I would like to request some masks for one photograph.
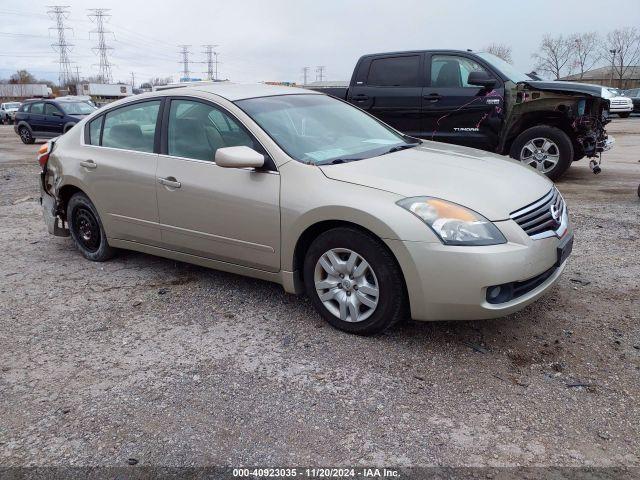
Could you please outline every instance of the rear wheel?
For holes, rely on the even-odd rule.
[[[67,220],[70,232],[75,245],[84,257],[90,260],[99,262],[106,261],[114,255],[114,249],[109,246],[105,232],[95,207],[86,195],[82,193],[75,193],[68,202],[67,211]]]
[[[534,168],[554,181],[560,178],[570,165],[574,158],[574,150],[570,139],[565,132],[555,127],[543,125],[530,128],[524,131],[516,138],[511,147],[510,156],[515,159]]]
[[[304,263],[304,276],[306,291],[317,311],[334,327],[351,333],[364,334],[372,334],[380,332],[392,326],[405,316],[407,304],[402,274],[391,253],[375,238],[354,228],[341,227],[330,230],[319,235],[309,248]]]
[[[624,118],[628,118],[630,116],[630,112],[624,112],[622,113],[618,113],[619,117]]]
[[[30,130],[25,126],[21,126],[18,131],[21,139],[24,144],[32,144],[35,142],[35,138],[32,134]]]

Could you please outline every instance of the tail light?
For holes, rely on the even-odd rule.
[[[47,142],[39,148],[37,158],[38,158],[38,162],[43,169],[45,166],[53,149],[53,142]]]

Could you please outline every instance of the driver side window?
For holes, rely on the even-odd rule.
[[[48,103],[45,104],[44,114],[47,116],[52,116],[56,114],[61,115],[62,115],[62,113],[57,107],[52,104]]]
[[[209,104],[197,101],[176,99],[171,101],[168,124],[167,153],[172,156],[209,161],[214,161],[216,151],[220,148],[239,146],[247,146],[257,150],[254,140],[246,130],[234,119],[224,111]]]
[[[489,73],[483,67],[476,62],[465,57],[450,55],[433,55],[431,61],[431,86],[443,88],[479,88],[468,83],[468,78],[470,73],[476,71]]]

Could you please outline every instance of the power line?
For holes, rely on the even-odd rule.
[[[108,51],[114,49],[106,44],[105,34],[113,32],[104,29],[105,19],[108,19],[111,15],[107,13],[110,9],[88,9],[92,13],[88,15],[89,19],[96,24],[96,29],[91,31],[90,33],[97,33],[98,37],[98,45],[92,49],[99,55],[99,77],[102,83],[108,84],[112,82],[112,74],[111,69],[112,65],[109,60],[107,55]]]
[[[189,63],[190,61],[188,56],[192,53],[188,50],[192,45],[177,45],[182,49],[178,52],[181,54],[182,58],[178,63],[183,63],[183,77],[186,81],[190,78]]]
[[[57,30],[58,44],[51,44],[52,48],[58,51],[59,55],[59,85],[64,86],[71,82],[73,78],[71,71],[71,63],[69,59],[69,52],[74,45],[67,43],[65,32],[71,29],[63,24],[69,16],[69,6],[49,6],[48,15],[55,20],[56,26],[50,28]]]

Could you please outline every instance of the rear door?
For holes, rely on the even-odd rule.
[[[158,162],[159,128],[159,114],[162,103],[161,98],[136,102],[110,110],[88,123],[85,129],[85,146],[82,157],[78,159],[80,175],[84,184],[90,188],[89,196],[96,206],[109,237],[146,244],[160,245],[160,237],[156,192],[156,171]]]
[[[461,54],[433,53],[427,55],[425,73],[427,84],[424,89],[422,106],[425,138],[493,150],[498,142],[498,135],[501,127],[504,104],[504,88],[501,80],[484,65],[472,57]],[[498,82],[492,90],[468,84],[467,80],[471,71],[484,71]]]
[[[408,53],[366,58],[359,64],[355,82],[348,90],[348,100],[355,105],[367,111],[381,120],[404,133],[415,136],[420,134],[421,122],[421,97],[424,77],[420,73],[423,68],[423,53]]]
[[[213,159],[218,148],[237,146],[248,146],[266,155],[259,143],[232,114],[217,104],[189,97],[175,97],[166,105],[163,125],[162,153],[159,158],[156,189],[163,246],[173,250],[235,264],[277,272],[280,267],[280,214],[279,203],[280,177],[274,166],[259,170],[218,167]]]

